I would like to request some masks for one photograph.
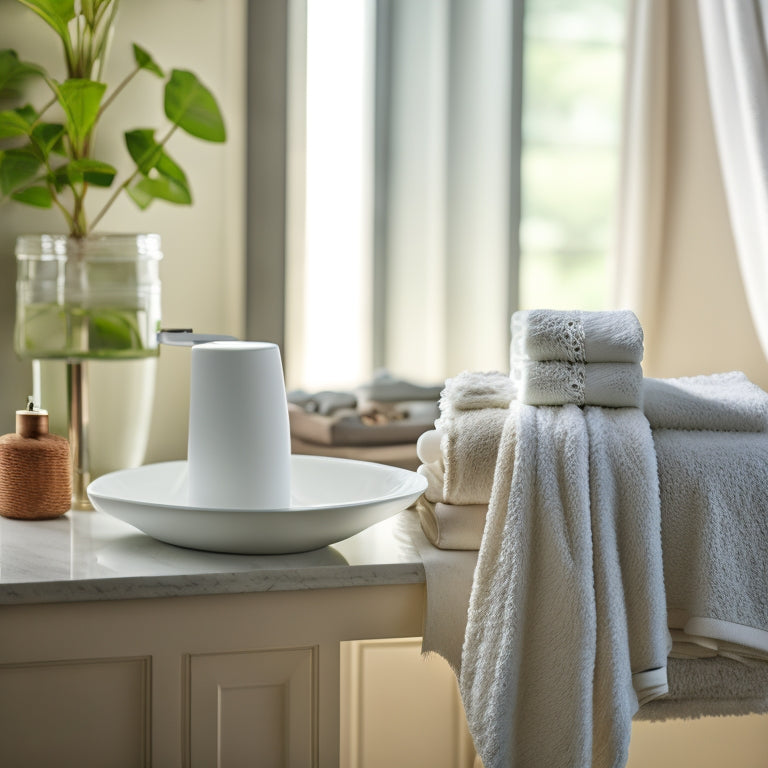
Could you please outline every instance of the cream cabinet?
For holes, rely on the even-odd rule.
[[[0,764],[6,768],[98,768],[150,766],[157,768],[271,766],[374,768],[379,765],[462,768],[467,762],[461,712],[450,669],[438,670],[441,660],[422,661],[417,640],[387,640],[421,635],[424,585],[407,584],[223,595],[0,606]],[[394,677],[386,671],[381,654],[388,648],[397,658]]]

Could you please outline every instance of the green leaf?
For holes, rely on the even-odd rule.
[[[52,197],[48,188],[43,186],[31,186],[18,192],[13,193],[11,197],[16,201],[37,207],[44,208],[50,208],[52,205]]]
[[[152,195],[145,190],[141,189],[137,184],[132,187],[128,187],[126,190],[127,193],[134,201],[141,211],[146,210],[154,199]]]
[[[103,162],[91,159],[79,159],[68,164],[67,172],[72,180],[76,174],[81,179],[88,183],[102,187],[109,187],[118,171],[112,166]]]
[[[36,64],[29,64],[23,61],[20,61],[16,51],[5,50],[0,52],[0,93],[17,88],[23,79],[27,77],[38,76],[45,74],[44,70]]]
[[[154,139],[154,132],[150,129],[136,129],[125,134],[126,144],[133,160],[144,177],[126,191],[143,211],[156,198],[179,204],[191,204],[192,198],[187,179],[184,172]]]
[[[224,142],[226,138],[226,131],[221,114],[215,99],[209,90],[203,86],[194,74],[188,71],[174,69],[165,87],[164,107],[166,116],[176,125],[191,135],[201,139],[216,142]]]
[[[31,127],[37,117],[37,113],[29,104],[24,107],[13,110],[7,110],[0,112],[0,138],[5,138],[30,135]]]
[[[163,154],[163,148],[154,140],[154,131],[151,129],[135,129],[124,134],[127,149],[133,160],[142,174],[147,175],[151,169],[155,167]]]
[[[57,192],[59,192],[65,187],[69,186],[74,183],[82,182],[82,177],[73,182],[68,172],[69,163],[56,167],[52,172],[48,174],[48,181],[53,184]]]
[[[186,175],[182,169],[164,152],[156,167],[157,173],[176,187],[175,196],[171,202],[175,202],[181,204],[192,204],[192,197]]]
[[[0,161],[0,191],[4,194],[10,194],[20,186],[34,178],[41,164],[40,160],[28,147],[18,149],[12,149],[5,151]]]
[[[50,153],[57,150],[61,144],[61,140],[64,134],[64,125],[53,123],[41,123],[32,128],[31,137],[34,144],[39,150],[43,157],[47,158]]]
[[[141,337],[134,313],[126,311],[103,309],[89,311],[88,325],[89,333],[89,342],[91,349],[119,349],[139,349],[143,348]]]
[[[136,44],[133,44],[133,51],[136,64],[139,68],[147,70],[162,78],[166,75],[157,64],[152,57],[147,51]]]
[[[74,0],[18,0],[24,5],[30,8],[36,13],[53,28],[62,40],[68,38],[68,22],[75,18]]]
[[[79,148],[92,129],[98,116],[100,106],[106,85],[96,81],[74,78],[55,85],[57,97],[65,112],[66,117],[67,131],[75,145]]]
[[[147,199],[151,202],[154,199],[161,199],[173,203],[183,205],[187,205],[191,204],[191,196],[188,189],[165,177],[159,177],[155,178],[145,178],[141,180],[130,189],[134,194],[130,196],[137,202],[137,195],[142,199]],[[143,207],[147,207],[148,201]]]

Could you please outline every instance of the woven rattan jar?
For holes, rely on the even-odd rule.
[[[46,411],[34,409],[30,403],[29,409],[16,411],[16,433],[7,434],[0,437],[0,515],[10,518],[25,519],[49,519],[58,517],[70,510],[72,489],[71,476],[71,460],[68,440],[48,432],[48,415]]]

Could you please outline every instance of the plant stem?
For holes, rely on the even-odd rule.
[[[114,192],[107,202],[94,218],[90,224],[91,232],[113,204],[121,192],[123,192],[141,172],[138,164],[133,172]],[[158,142],[158,146],[163,147],[177,129],[178,125],[173,124],[170,129],[160,142]]]
[[[60,201],[55,191],[55,187],[49,183],[48,187],[52,197],[52,201],[65,217],[70,233],[74,233],[75,227],[72,217]]]
[[[102,104],[99,110],[97,120],[100,118],[103,113],[119,94],[140,70],[140,67],[137,66],[133,71],[126,76],[123,80],[112,92],[109,96]]]

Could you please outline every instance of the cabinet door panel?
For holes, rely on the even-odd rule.
[[[274,766],[302,767],[315,765],[317,752],[316,661],[317,652],[315,648],[193,655],[188,658],[189,763],[194,768],[256,766],[267,768]]]
[[[133,768],[150,765],[150,659],[143,658],[107,659],[0,665],[0,766],[76,768]]]

